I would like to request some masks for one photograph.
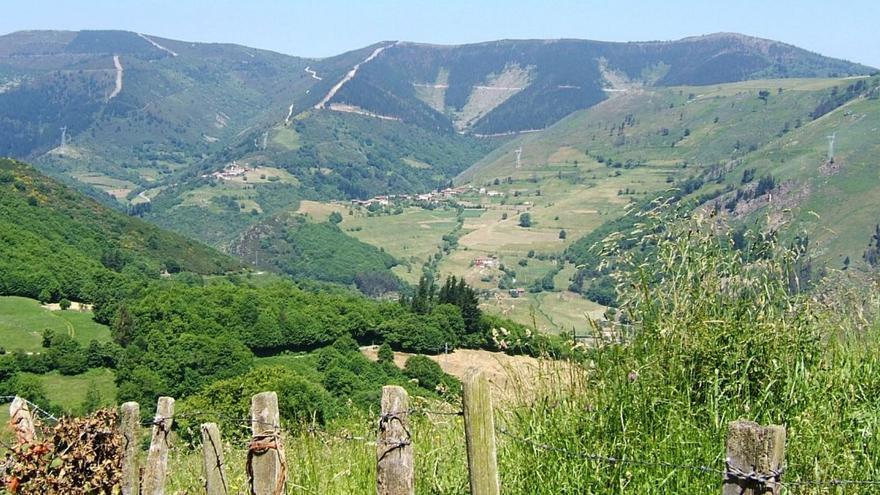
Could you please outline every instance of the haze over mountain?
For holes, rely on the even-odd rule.
[[[844,76],[870,73],[869,67],[820,56],[782,43],[734,34],[719,34],[666,42],[611,43],[579,40],[537,40],[503,41],[457,46],[437,46],[406,42],[384,42],[326,59],[312,60],[227,44],[190,43],[123,31],[50,32],[29,30],[0,37],[0,154],[33,161],[47,173],[76,180],[75,184],[100,198],[99,190],[111,194],[121,205],[150,203],[154,220],[213,243],[227,241],[254,219],[241,217],[238,212],[272,213],[301,198],[365,198],[376,194],[424,191],[442,184],[475,162],[500,142],[479,137],[543,129],[574,111],[590,107],[616,93],[670,85],[719,83],[761,78]],[[210,174],[236,162],[265,168],[235,211],[225,211],[222,198],[194,193]],[[221,219],[230,229],[196,227],[210,218]]]

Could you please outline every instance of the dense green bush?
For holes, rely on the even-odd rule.
[[[419,355],[409,357],[405,363],[404,372],[409,378],[417,380],[419,385],[428,389],[435,389],[444,380],[445,374],[437,363],[427,357]]]
[[[312,383],[309,378],[291,369],[279,366],[257,368],[248,373],[215,382],[181,402],[178,407],[182,417],[178,422],[178,427],[187,439],[194,440],[198,439],[198,424],[205,421],[217,421],[223,428],[224,435],[239,438],[249,434],[241,430],[238,418],[248,418],[250,414],[250,402],[253,395],[266,391],[274,391],[278,394],[279,412],[284,421],[283,426],[287,431],[295,431],[302,426],[309,423],[323,424],[327,420],[336,416],[340,411],[340,405],[319,385]],[[189,418],[185,417],[188,411],[197,417]],[[206,413],[206,417],[198,418],[196,413]]]

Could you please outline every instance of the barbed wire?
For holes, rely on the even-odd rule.
[[[60,420],[57,417],[47,411],[36,404],[24,398],[17,396],[0,396],[0,403],[5,403],[14,401],[17,398],[25,403],[32,408],[34,412],[55,423],[56,423]]]
[[[664,461],[647,461],[621,457],[617,457],[585,452],[581,450],[572,450],[564,447],[560,447],[547,444],[514,434],[505,429],[500,427],[495,427],[498,433],[519,443],[525,444],[540,450],[559,453],[568,456],[587,460],[595,462],[617,465],[631,465],[645,467],[661,467],[673,469],[681,469],[710,474],[721,477],[725,475],[726,471],[718,468],[714,468],[703,465],[686,465]]]
[[[871,486],[880,487],[880,480],[835,479],[823,480],[793,480],[789,481],[782,479],[785,469],[773,470],[766,474],[758,473],[754,471],[743,471],[728,464],[725,469],[714,468],[706,465],[695,465],[681,464],[664,461],[651,461],[609,456],[545,444],[528,438],[517,435],[501,427],[495,427],[498,433],[515,441],[543,451],[560,453],[569,457],[615,465],[627,465],[645,467],[660,467],[673,470],[682,469],[721,477],[726,480],[732,479],[766,485],[772,482],[784,487],[813,486]]]
[[[614,465],[624,465],[675,470],[686,470],[720,477],[726,480],[733,479],[761,484],[775,483],[784,487],[831,486],[870,486],[880,488],[880,480],[866,480],[837,478],[825,480],[817,479],[783,480],[784,469],[775,470],[765,474],[758,473],[754,471],[746,472],[726,464],[725,470],[705,465],[683,464],[657,460],[645,460],[604,455],[547,444],[513,433],[502,427],[496,427],[497,433],[518,443],[526,445],[538,450],[557,453],[574,458]],[[168,420],[183,419],[213,419],[235,423],[258,424],[273,428],[280,432],[285,431],[277,424],[254,419],[201,411],[192,411],[166,416],[157,416],[139,423],[144,426],[165,426]],[[377,435],[381,425],[393,419],[400,420],[404,415],[411,416],[415,415],[463,416],[463,410],[436,410],[416,407],[405,410],[383,413],[370,430]],[[359,435],[334,433],[317,427],[311,424],[304,431],[338,440],[363,442],[367,444],[378,445],[377,437],[368,437]],[[34,413],[55,423],[59,423],[60,419],[37,404],[21,397],[0,395],[0,403],[8,403],[18,398],[28,405]],[[392,449],[411,444],[411,439],[382,443]],[[0,472],[14,460],[10,457],[0,463]],[[8,450],[10,446],[3,446]]]

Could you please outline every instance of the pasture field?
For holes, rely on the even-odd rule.
[[[89,389],[96,389],[103,405],[116,405],[116,386],[114,380],[114,373],[110,370],[102,368],[93,368],[82,374],[70,376],[61,375],[56,371],[40,375],[35,375],[40,381],[45,389],[48,399],[54,404],[59,406],[66,411],[77,412],[83,403]]]
[[[41,352],[42,330],[49,329],[72,336],[83,345],[87,345],[91,340],[110,341],[110,332],[108,327],[94,322],[90,311],[51,311],[42,307],[38,301],[21,297],[5,296],[0,298],[0,345],[8,351]]]
[[[407,283],[417,284],[421,273],[421,268],[443,245],[443,236],[451,233],[457,228],[456,210],[449,208],[440,208],[429,210],[415,207],[405,208],[401,214],[368,216],[365,209],[354,207],[340,203],[322,203],[311,201],[302,201],[298,211],[309,216],[313,221],[320,222],[326,221],[330,214],[336,210],[344,217],[339,227],[346,233],[361,241],[383,249],[397,259],[401,264],[392,270]]]
[[[564,290],[556,292],[526,293],[516,298],[509,296],[506,292],[500,291],[493,297],[480,303],[482,309],[491,313],[499,314],[516,322],[536,327],[540,332],[557,334],[562,333],[569,334],[574,330],[579,336],[587,333],[589,329],[589,319],[602,319],[605,307],[586,299],[574,292]]]

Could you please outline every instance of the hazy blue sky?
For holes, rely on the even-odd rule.
[[[383,40],[405,40],[439,43],[462,43],[507,38],[582,38],[616,41],[671,39],[720,31],[734,31],[788,42],[820,53],[880,67],[880,0],[849,0],[844,2],[771,0],[712,0],[590,1],[552,0],[539,1],[387,0],[357,1],[263,0],[0,0],[0,34],[25,29],[125,29],[182,40],[231,42],[303,56],[328,56]]]

